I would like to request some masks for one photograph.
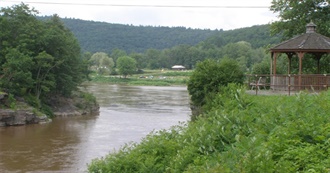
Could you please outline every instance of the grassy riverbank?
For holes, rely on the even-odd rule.
[[[147,70],[140,74],[135,74],[126,78],[122,78],[122,77],[118,75],[110,76],[106,76],[94,74],[91,75],[92,82],[99,82],[113,84],[125,84],[130,85],[151,86],[163,86],[182,85],[186,85],[190,75],[191,75],[192,71],[174,71],[166,70],[168,71],[156,70]]]
[[[127,145],[115,153],[110,154],[103,158],[97,159],[90,163],[88,171],[93,173],[102,172],[152,172],[156,173],[167,172],[262,172],[329,172],[330,168],[330,135],[329,107],[330,101],[330,92],[325,92],[315,95],[301,93],[294,96],[262,96],[250,95],[240,88],[232,86],[223,89],[221,93],[217,94],[212,101],[207,103],[207,112],[200,117],[196,121],[150,134],[138,144]]]

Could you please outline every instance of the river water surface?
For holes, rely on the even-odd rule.
[[[126,143],[133,141],[138,142],[153,130],[167,129],[172,126],[188,120],[190,115],[189,102],[189,98],[186,87],[149,87],[96,84],[90,84],[84,88],[94,94],[100,104],[100,115],[81,116],[64,118],[55,118],[52,123],[12,127],[4,127],[0,128],[0,172],[85,172],[87,168],[87,164],[93,159],[103,156],[118,149]]]

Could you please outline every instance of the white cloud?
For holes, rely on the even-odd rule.
[[[175,0],[134,0],[96,0],[92,1],[82,0],[60,0],[42,0],[24,1],[23,2],[32,6],[41,12],[41,15],[51,15],[56,13],[61,17],[69,17],[87,20],[102,21],[111,23],[115,23],[139,25],[164,26],[180,26],[205,29],[226,29],[224,30],[246,27],[261,24],[266,24],[276,19],[274,14],[271,13],[268,8],[255,8],[258,7],[266,7],[270,6],[271,0],[238,0],[234,1],[222,0]],[[1,1],[1,7],[9,6],[20,3],[20,1],[16,1]],[[185,6],[193,6],[196,8],[187,7]],[[53,2],[58,4],[48,4]],[[124,5],[134,5],[132,6],[122,6]],[[28,3],[30,2],[38,2],[36,3]],[[64,5],[69,3],[72,5]],[[159,6],[157,7],[149,7],[151,6]],[[210,7],[214,8],[207,8],[205,6]],[[203,5],[205,8],[201,8]]]

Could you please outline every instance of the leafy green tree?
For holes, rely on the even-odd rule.
[[[329,18],[330,10],[329,6],[322,6],[321,3],[330,1],[318,0],[301,0],[297,1],[287,0],[273,0],[270,10],[274,12],[274,13],[278,13],[279,21],[276,21],[271,24],[271,33],[274,35],[279,33],[283,34],[285,40],[295,35],[304,33],[306,24],[312,21],[318,26],[317,29],[318,33],[328,36],[330,36],[330,22]]]
[[[34,73],[35,89],[35,93],[38,100],[39,100],[41,94],[51,92],[49,91],[54,90],[55,86],[55,78],[53,73],[51,73],[51,70],[55,67],[64,62],[62,61],[58,61],[56,62],[53,57],[45,52],[42,52],[37,56],[32,59],[35,61],[35,65],[34,69],[37,71]]]
[[[148,49],[145,53],[145,57],[148,61],[149,62],[148,67],[148,68],[153,69],[157,69],[162,68],[162,65],[160,63],[161,51],[154,49]]]
[[[74,35],[66,28],[57,15],[54,15],[46,21],[41,21],[36,18],[37,11],[22,3],[22,4],[6,8],[1,8],[0,13],[0,78],[0,87],[11,94],[17,95],[34,94],[38,100],[48,97],[50,95],[60,94],[65,96],[69,96],[73,90],[76,90],[79,84],[86,79],[87,71],[87,66],[80,54],[80,47]]]
[[[145,55],[144,57],[142,53],[131,53],[130,56],[131,57],[135,59],[137,63],[137,69],[140,70],[147,67],[147,63]]]
[[[117,68],[119,72],[119,74],[123,75],[125,79],[128,75],[132,75],[135,71],[136,73],[136,60],[128,56],[123,56],[118,58],[116,64],[117,64]]]
[[[89,60],[91,59],[92,53],[88,52],[84,52],[81,58],[82,64],[81,62],[80,70],[82,73],[85,80],[91,80],[89,76],[89,75],[92,71],[90,69],[90,64]]]
[[[94,54],[93,54],[90,59],[89,62],[90,60],[91,69],[93,69],[99,73],[100,74],[110,74],[113,69],[114,65],[114,62],[112,58],[108,57],[108,55],[106,53],[102,52],[98,52]]]
[[[241,42],[234,43],[230,43],[222,47],[222,52],[223,56],[233,59],[237,60],[239,63],[243,71],[246,71],[248,67],[249,68],[251,67],[251,63],[253,55],[253,50],[250,43],[243,41],[239,41]]]
[[[244,75],[236,60],[225,58],[218,62],[216,60],[208,59],[201,62],[197,63],[196,68],[192,74],[188,82],[188,91],[191,96],[191,100],[193,105],[198,107],[204,105],[206,102],[207,98],[213,94],[218,92],[221,86],[225,86],[230,83],[243,83]]]
[[[73,90],[76,90],[78,85],[85,79],[85,75],[82,71],[83,62],[80,56],[80,48],[79,44],[77,40],[72,33],[72,32],[65,27],[58,15],[53,15],[45,24],[48,29],[44,37],[47,44],[43,45],[46,52],[55,58],[55,60],[60,62],[62,61],[64,62],[54,68],[52,71],[55,75],[56,87],[54,93],[59,93],[66,96],[69,96]]]
[[[121,49],[116,48],[114,49],[113,49],[110,55],[111,58],[113,58],[113,61],[116,62],[117,62],[117,60],[118,58],[123,56],[127,56],[127,55],[126,51]]]
[[[25,55],[17,50],[17,49],[14,48],[9,50],[5,57],[5,62],[1,67],[1,72],[2,74],[0,78],[0,82],[1,88],[5,89],[5,91],[12,94],[21,96],[27,92],[33,87],[33,82],[31,70],[33,68],[34,64],[32,60],[29,56]]]

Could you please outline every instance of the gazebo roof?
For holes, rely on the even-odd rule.
[[[270,49],[272,53],[273,52],[289,53],[290,52],[300,52],[321,53],[330,53],[330,38],[322,35],[315,32],[316,28],[315,24],[311,22],[311,23],[307,24],[306,27],[306,33],[303,34],[290,39],[279,44]]]

